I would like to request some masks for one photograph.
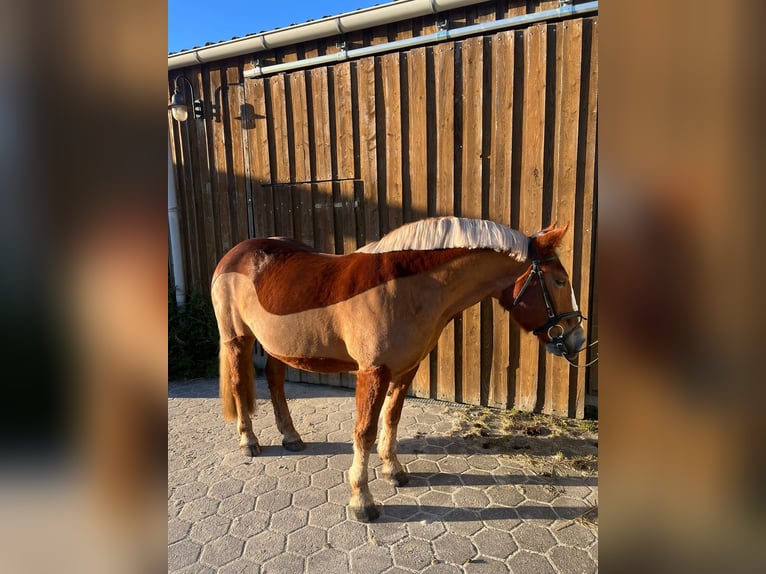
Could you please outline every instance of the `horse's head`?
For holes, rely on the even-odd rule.
[[[546,344],[547,351],[553,354],[572,357],[582,350],[586,342],[586,336],[581,324],[583,318],[578,308],[573,289],[570,283],[568,273],[561,263],[555,251],[569,225],[558,228],[553,224],[530,238],[529,251],[530,268],[519,277],[514,284],[504,290],[500,298],[500,303],[510,312],[513,319],[523,328],[530,331]]]

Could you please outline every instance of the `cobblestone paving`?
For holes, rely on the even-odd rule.
[[[545,478],[496,448],[485,448],[449,434],[454,425],[443,404],[407,398],[399,428],[399,458],[412,478],[407,486],[397,488],[378,477],[380,462],[376,454],[370,456],[370,489],[381,509],[381,517],[371,525],[358,522],[345,510],[351,492],[345,478],[352,459],[351,437],[356,409],[352,390],[287,382],[286,393],[295,424],[308,448],[296,454],[282,448],[264,380],[257,380],[257,410],[252,424],[264,452],[252,459],[240,454],[234,423],[224,423],[220,411],[216,379],[169,384],[168,419],[168,571],[175,573],[364,573],[581,573],[597,571],[598,532],[594,526],[577,518],[597,503],[597,478],[576,476]]]

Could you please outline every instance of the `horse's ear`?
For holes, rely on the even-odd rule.
[[[555,222],[534,236],[535,247],[538,253],[542,256],[546,256],[552,254],[561,241],[569,226],[569,222],[561,227],[556,227],[557,223]]]

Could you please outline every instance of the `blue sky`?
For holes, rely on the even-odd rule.
[[[213,0],[168,0],[168,52],[175,52],[197,46],[202,46],[208,42],[217,42],[262,31],[304,22],[310,19],[316,19],[388,2],[388,0],[334,0],[327,2],[319,0]]]

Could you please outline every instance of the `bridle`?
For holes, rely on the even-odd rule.
[[[598,361],[598,356],[584,365],[578,365],[571,360],[565,342],[569,335],[581,325],[587,318],[578,310],[557,314],[543,277],[544,273],[541,264],[559,259],[556,254],[543,259],[538,258],[534,245],[530,240],[529,247],[529,256],[532,261],[532,266],[528,276],[512,303],[509,310],[517,306],[529,285],[534,275],[538,276],[542,291],[548,317],[546,322],[531,332],[537,336],[546,333],[552,344],[561,351],[561,355],[572,366],[579,368],[587,367]],[[567,331],[560,322],[573,317],[577,318],[576,324]],[[579,352],[599,343],[594,341]]]

